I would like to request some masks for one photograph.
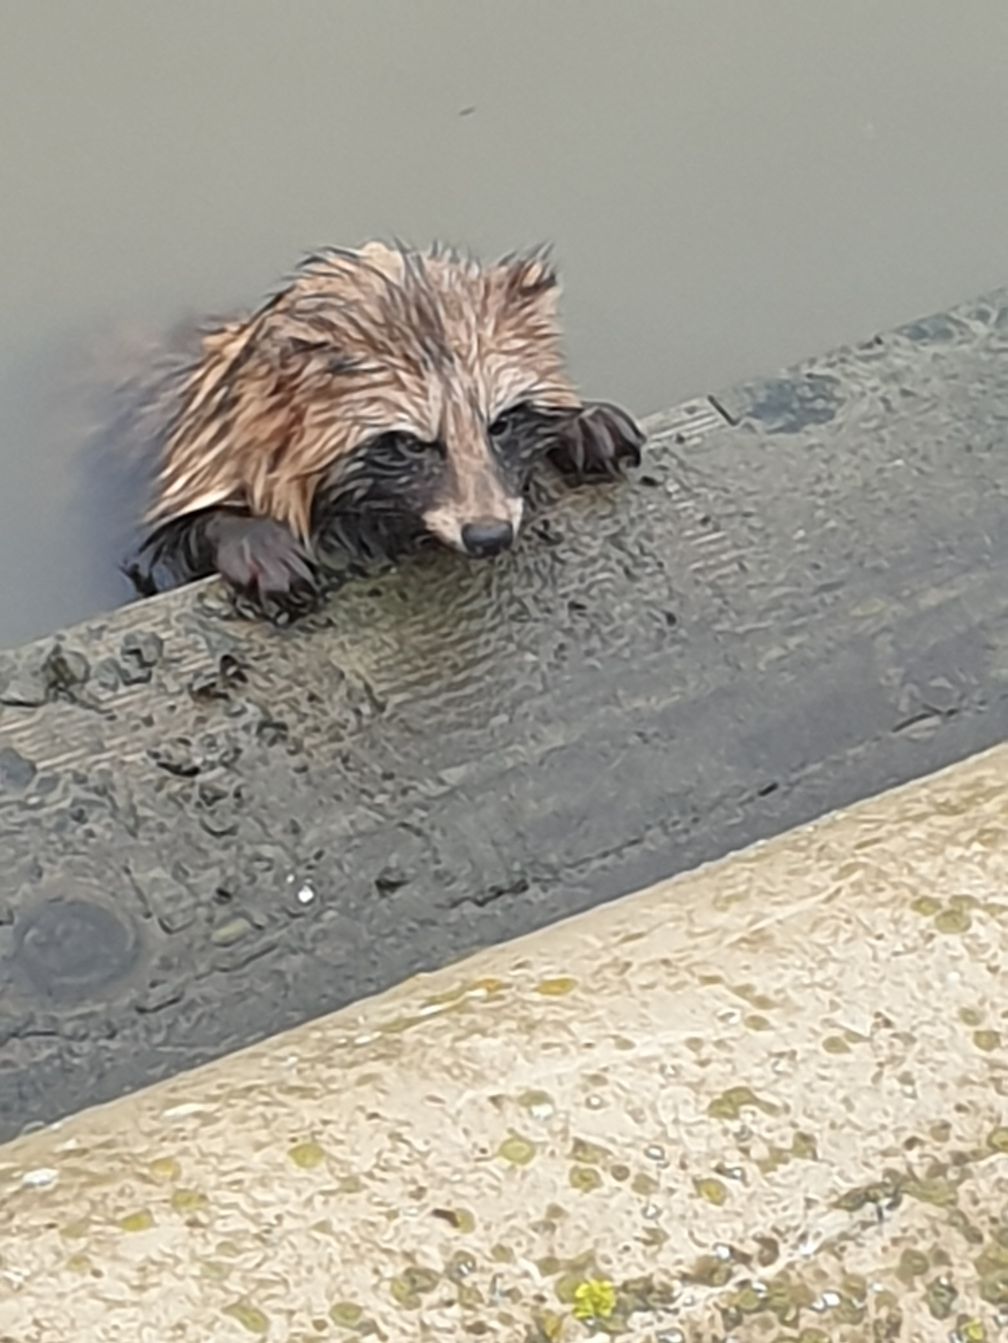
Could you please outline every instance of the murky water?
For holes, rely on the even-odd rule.
[[[939,307],[1008,278],[1008,9],[1001,0],[979,0],[958,9],[943,0],[621,0],[397,0],[212,0],[7,1],[0,8],[0,199],[4,200],[0,268],[0,642],[13,643],[121,600],[110,521],[80,512],[80,431],[59,390],[58,371],[93,345],[100,327],[132,322],[156,328],[183,314],[252,301],[308,247],[394,233],[421,242],[438,235],[491,253],[543,237],[555,239],[568,282],[566,308],[573,364],[585,387],[648,411]]]

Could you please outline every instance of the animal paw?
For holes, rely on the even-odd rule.
[[[639,466],[646,436],[631,416],[619,407],[609,403],[591,402],[585,404],[579,413],[562,425],[550,453],[551,461],[561,473],[581,482],[598,482],[618,477],[626,466]]]
[[[215,567],[228,584],[259,613],[271,618],[293,619],[314,610],[320,601],[319,583],[315,567],[307,551],[289,529],[273,520],[220,512],[208,527],[208,537],[214,548]]]

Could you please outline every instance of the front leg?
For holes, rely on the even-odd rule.
[[[287,527],[270,518],[256,517],[233,509],[219,508],[169,521],[149,537],[141,549],[139,559],[125,570],[142,596],[161,590],[155,576],[163,571],[173,583],[185,583],[216,573],[260,615],[290,620],[317,607],[320,595],[316,568],[307,550]]]
[[[220,510],[208,528],[208,537],[214,549],[215,569],[236,592],[250,603],[255,613],[270,618],[280,617],[290,620],[316,609],[320,600],[319,582],[315,565],[307,550],[288,527],[269,518],[252,517]]]
[[[617,405],[601,402],[586,402],[578,413],[563,423],[548,454],[554,466],[574,483],[597,483],[619,477],[627,465],[639,466],[646,436],[631,416]]]

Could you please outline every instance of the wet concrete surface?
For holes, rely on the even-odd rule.
[[[320,616],[286,631],[236,621],[215,585],[129,608],[4,656],[0,669],[0,1127],[6,1136],[223,1054],[484,946],[542,926],[990,746],[1008,737],[1008,292],[655,418],[647,462],[627,486],[551,496],[513,557],[478,567],[439,553],[344,588]]]
[[[1008,946],[1008,746],[717,863],[396,988],[385,995],[0,1148],[0,1336],[21,1343],[120,1343],[449,1339],[560,1343],[617,1338],[637,1343],[995,1343],[1008,1328],[1008,1130],[1005,1113]]]

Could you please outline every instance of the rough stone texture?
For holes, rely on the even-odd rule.
[[[122,611],[0,658],[0,1129],[7,1135],[211,1058],[503,938],[533,929],[999,742],[1008,732],[1008,294],[1002,293],[779,377],[684,407],[652,423],[653,447],[635,485],[551,497],[514,557],[482,567],[439,554],[344,588],[320,617],[286,632],[234,620],[214,585]]]
[[[618,1336],[630,1343],[991,1343],[1008,1329],[1008,746],[942,774],[469,961],[0,1149],[0,1338],[6,1343],[331,1342],[363,1338],[565,1343]]]

